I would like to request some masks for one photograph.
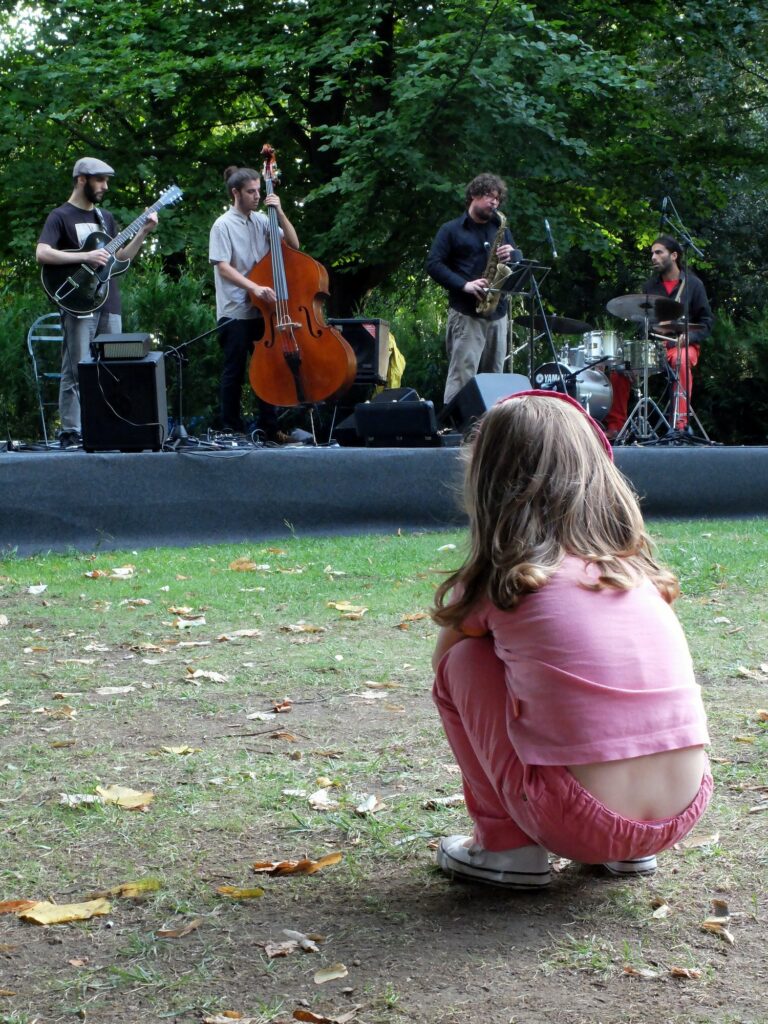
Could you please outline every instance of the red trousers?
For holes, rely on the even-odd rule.
[[[673,424],[674,429],[682,430],[688,426],[688,414],[692,388],[692,369],[699,361],[700,345],[682,345],[679,350],[680,359],[678,364],[678,347],[668,348],[666,352],[667,361],[671,368],[677,372],[678,380],[674,381],[669,417],[671,423],[674,414],[675,401],[677,401],[677,417]],[[611,431],[620,431],[627,419],[629,397],[631,389],[631,381],[628,375],[613,370],[609,375],[612,388],[612,403],[605,420],[605,429]]]
[[[690,832],[705,810],[712,793],[712,779],[708,770],[703,776],[699,792],[689,806],[673,817],[651,821],[631,820],[609,809],[583,787],[564,766],[525,765],[516,754],[506,725],[511,703],[503,664],[496,655],[491,637],[465,638],[445,653],[436,673],[433,694],[448,740],[462,772],[466,806],[474,825],[473,840],[489,851],[510,850],[536,844],[567,858],[588,863],[644,857],[666,850]]]

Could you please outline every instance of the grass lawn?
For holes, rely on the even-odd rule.
[[[522,895],[450,883],[432,865],[437,837],[467,830],[459,778],[431,703],[429,660],[436,630],[427,614],[435,584],[461,557],[462,533],[422,533],[99,554],[53,555],[0,561],[0,901],[99,902],[89,919],[41,926],[10,912],[0,913],[0,1024],[186,1022],[310,1020],[386,1024],[642,1024],[659,1021],[729,1024],[766,1022],[765,936],[768,800],[768,618],[764,596],[768,556],[767,520],[651,522],[663,559],[680,575],[684,594],[676,606],[690,642],[710,719],[716,794],[688,846],[664,854],[652,880],[607,879],[601,869],[560,862],[549,890]],[[254,872],[253,864],[340,854],[313,874],[272,875]],[[716,899],[731,913],[726,933],[701,929]],[[137,791],[138,810],[111,803],[114,785]]]

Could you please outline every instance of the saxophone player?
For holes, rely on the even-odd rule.
[[[448,291],[449,308],[446,336],[446,348],[450,364],[443,398],[446,404],[478,372],[500,373],[503,369],[507,344],[507,297],[491,287],[492,279],[502,276],[507,265],[522,258],[506,225],[506,220],[499,210],[507,195],[506,185],[500,177],[485,172],[476,177],[466,186],[464,214],[442,225],[434,238],[427,261],[427,270],[431,277]]]

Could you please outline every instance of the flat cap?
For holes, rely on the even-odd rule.
[[[86,157],[78,159],[74,166],[72,174],[72,178],[82,175],[114,175],[115,173],[112,167],[103,161],[92,157]]]

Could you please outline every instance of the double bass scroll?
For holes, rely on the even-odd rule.
[[[260,399],[277,406],[295,406],[323,401],[343,393],[353,383],[357,370],[355,353],[340,332],[325,323],[321,301],[329,296],[327,270],[309,255],[292,248],[281,239],[277,211],[274,205],[266,205],[269,224],[270,252],[253,267],[247,277],[259,286],[272,288],[276,297],[275,304],[252,296],[252,302],[262,313],[265,324],[265,335],[256,345],[250,361],[249,378],[252,389]],[[263,177],[267,196],[273,194],[276,175],[275,150],[266,144],[261,151],[264,158]]]

